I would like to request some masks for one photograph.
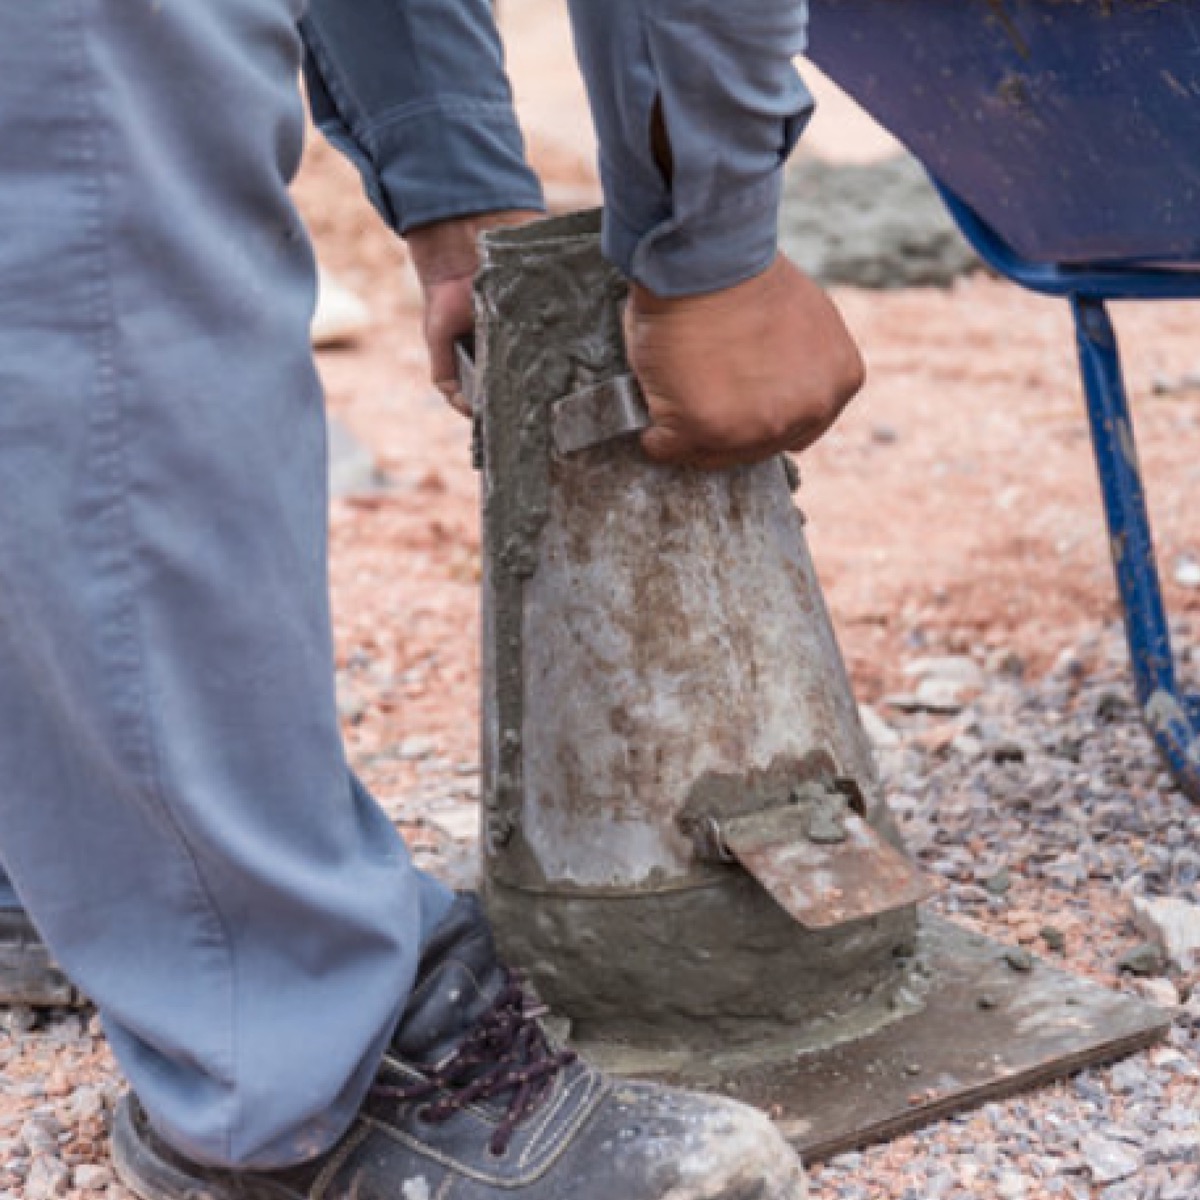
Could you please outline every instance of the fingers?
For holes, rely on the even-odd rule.
[[[459,381],[455,343],[472,332],[474,328],[474,315],[468,282],[461,289],[444,286],[426,300],[425,334],[431,369],[431,379],[440,390],[445,383]]]
[[[471,409],[462,391],[455,346],[457,341],[474,331],[474,314],[470,278],[444,281],[428,288],[426,292],[424,329],[433,383],[451,407],[464,416],[471,417]]]
[[[470,418],[474,415],[471,406],[461,389],[459,379],[450,379],[436,382],[435,386],[451,408],[466,418]]]
[[[450,329],[434,328],[431,321],[426,332],[430,365],[430,378],[436,388],[445,395],[448,388],[459,391],[460,385],[454,351],[455,334]]]
[[[675,430],[653,425],[642,433],[640,440],[644,453],[653,461],[665,464],[678,464],[685,460],[690,448],[685,440],[681,439]]]
[[[472,332],[474,325],[472,281],[479,264],[478,251],[479,234],[488,229],[526,224],[544,215],[537,210],[502,210],[433,222],[408,230],[405,236],[414,267],[420,280],[424,297],[424,331],[429,356],[432,382],[453,409],[465,416],[471,416],[470,406],[462,393],[454,342]]]
[[[641,442],[644,452],[649,459],[662,465],[692,468],[707,471],[718,471],[757,464],[794,448],[782,440],[772,445],[759,442],[740,450],[727,447],[720,450],[707,450],[697,446],[673,432],[652,427],[642,434]],[[804,448],[813,443],[819,435],[811,434],[802,440]]]
[[[818,441],[834,424],[847,401],[840,399],[824,407],[810,406],[801,417],[779,430],[770,428],[764,420],[756,424],[750,418],[739,424],[703,423],[688,419],[678,404],[672,405],[652,395],[647,398],[653,424],[641,435],[642,450],[653,461],[663,464],[717,470],[760,462],[782,453],[800,453]],[[734,411],[736,406],[730,400],[717,396],[714,406],[717,410]]]
[[[803,413],[787,422],[780,419],[779,413],[738,409],[736,389],[719,388],[708,392],[706,411],[702,413],[652,392],[645,393],[652,424],[641,435],[641,447],[648,458],[660,464],[718,470],[761,462],[785,452],[799,452],[816,442],[836,420],[841,405],[827,407],[805,406]]]

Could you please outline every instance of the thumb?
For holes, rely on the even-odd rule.
[[[679,463],[685,459],[689,446],[678,430],[669,426],[654,424],[642,433],[640,440],[642,448],[647,457],[653,461],[665,464]]]
[[[455,340],[471,332],[474,327],[474,313],[470,278],[445,281],[432,285],[425,294],[425,337],[429,354],[432,380],[440,387],[442,383],[457,379],[458,371],[454,348]]]

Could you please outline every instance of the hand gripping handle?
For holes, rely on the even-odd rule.
[[[577,390],[555,401],[551,407],[551,430],[554,447],[559,454],[571,455],[620,437],[642,432],[651,425],[649,410],[636,379],[632,374],[624,374]],[[480,413],[481,388],[471,339],[459,339],[455,346],[462,392],[478,421]]]

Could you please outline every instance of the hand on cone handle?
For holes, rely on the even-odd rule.
[[[864,366],[856,345],[828,295],[781,253],[763,273],[728,289],[683,298],[663,299],[634,283],[624,319],[629,360],[643,387],[653,424],[641,437],[646,454],[656,461],[714,469],[762,461],[781,451],[802,451],[824,434],[864,383]]]
[[[474,331],[472,284],[479,265],[478,237],[491,228],[525,224],[542,217],[543,213],[527,210],[505,210],[440,221],[409,230],[405,236],[413,264],[421,284],[424,300],[424,334],[430,361],[432,381],[450,405],[465,416],[471,416],[469,406],[462,393],[454,350],[455,341]]]

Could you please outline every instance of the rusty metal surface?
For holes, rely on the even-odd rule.
[[[929,882],[906,856],[889,844],[856,813],[844,812],[824,837],[813,838],[812,813],[795,805],[725,821],[720,826],[721,839],[735,857],[792,917],[808,928],[823,929],[891,912],[927,899],[933,893]]]
[[[827,751],[839,774],[855,777],[868,795],[874,821],[880,799],[875,768],[781,462],[719,472],[688,470],[649,463],[635,438],[619,438],[568,456],[555,453],[551,417],[562,398],[592,392],[596,412],[630,374],[620,329],[624,284],[601,256],[596,217],[574,216],[488,235],[478,287],[484,428],[486,699],[484,802],[498,837],[489,838],[487,870],[508,886],[607,894],[685,886],[711,876],[675,823],[698,779],[711,772],[746,776],[782,758],[802,759],[816,747]],[[761,808],[747,787],[747,809]]]
[[[650,414],[635,377],[629,373],[582,389],[557,401],[552,408],[551,423],[554,446],[559,455],[570,455],[622,436],[626,436],[646,430],[650,424]]]
[[[1158,1042],[1170,1028],[1172,1014],[1037,961],[1029,972],[1014,970],[1005,957],[1008,947],[942,920],[925,917],[922,938],[929,969],[928,1001],[923,1010],[860,1040],[800,1055],[781,1048],[774,1061],[730,1067],[705,1053],[662,1070],[652,1061],[640,1062],[626,1050],[600,1045],[580,1047],[611,1069],[734,1096],[768,1111],[808,1162],[819,1161],[845,1151],[898,1136],[965,1109],[1049,1083],[1091,1066],[1110,1062]]]

